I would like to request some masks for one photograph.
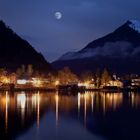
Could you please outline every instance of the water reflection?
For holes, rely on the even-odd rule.
[[[58,92],[55,96],[56,108],[56,128],[58,125],[58,114],[59,102],[58,104],[59,100]]]
[[[81,95],[82,94],[78,93],[78,119],[80,115],[80,101]]]
[[[94,110],[94,109],[99,110],[97,109],[102,110],[103,114],[104,113],[110,109],[114,109],[114,110],[120,106],[122,104],[123,100],[123,93],[95,93],[85,92],[87,93],[80,95],[82,94],[78,93],[78,113],[79,115],[80,108],[83,107],[84,107],[84,117],[86,120],[86,116],[87,108],[91,108],[91,112],[95,111]]]
[[[8,122],[8,105],[9,99],[8,92],[6,92],[6,96],[5,99],[6,97],[5,106],[6,106],[5,109],[5,131],[7,134]]]
[[[37,98],[37,128],[39,128],[40,122],[40,95],[38,91]]]
[[[17,97],[17,107],[20,111],[21,113],[22,125],[24,123],[25,113],[26,101],[26,97],[25,92],[21,92],[21,94],[18,94]]]
[[[9,92],[1,92],[0,97],[0,122],[1,128],[0,126],[1,137],[4,139],[10,139],[14,138],[23,133],[27,133],[29,128],[32,128],[35,123],[38,130],[43,131],[42,128],[42,117],[46,114],[50,113],[54,114],[55,118],[54,123],[57,128],[58,132],[61,127],[63,118],[67,118],[69,121],[74,120],[83,125],[85,130],[90,130],[95,135],[98,129],[98,135],[109,137],[107,130],[113,134],[114,131],[109,129],[113,127],[119,130],[120,129],[124,136],[127,137],[127,133],[125,136],[125,131],[128,133],[129,131],[129,126],[127,126],[127,129],[123,132],[121,124],[128,122],[128,125],[131,122],[135,123],[136,127],[139,128],[140,121],[139,121],[138,117],[140,117],[140,113],[138,112],[140,108],[140,94],[132,92],[133,93],[109,93],[87,92],[84,94],[80,93],[76,96],[63,96],[56,93],[47,93],[37,92],[33,93],[21,92],[12,94]],[[104,132],[101,131],[100,128],[106,128],[106,131]],[[116,116],[119,121],[115,122]],[[130,134],[134,135],[132,129]],[[53,118],[47,118],[51,120]],[[47,127],[47,124],[44,126]],[[126,114],[123,112],[127,112]],[[56,131],[52,132],[52,134]],[[137,123],[134,122],[137,121]],[[134,131],[137,132],[137,130]],[[78,118],[77,116],[78,113]],[[62,130],[65,131],[67,130]]]
[[[17,97],[17,106],[22,109],[25,110],[26,98],[25,92],[21,92],[21,94],[18,94]]]
[[[93,103],[94,99],[94,94],[91,94],[91,101],[92,113],[93,111],[93,105],[94,101]]]
[[[140,106],[140,95],[133,92],[131,93],[129,93],[129,97],[131,106],[136,108]]]
[[[87,96],[88,98],[87,93],[85,93],[84,96],[84,124],[86,128],[86,119],[87,107]]]

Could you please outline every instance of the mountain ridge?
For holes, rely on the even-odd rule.
[[[52,63],[54,67],[59,69],[65,66],[67,66],[71,68],[71,69],[75,69],[77,65],[79,65],[77,61],[79,60],[79,63],[83,62],[87,65],[84,67],[88,67],[87,63],[90,63],[86,61],[91,61],[90,66],[95,64],[97,65],[94,67],[99,68],[102,66],[98,65],[97,66],[98,63],[102,63],[102,61],[107,60],[106,65],[104,61],[104,67],[110,69],[115,72],[120,71],[121,67],[123,67],[123,64],[118,65],[120,64],[122,59],[124,63],[124,65],[129,65],[125,67],[129,68],[130,63],[126,61],[128,60],[134,64],[134,70],[131,69],[130,72],[134,72],[135,73],[139,72],[139,70],[136,70],[136,65],[138,65],[140,58],[140,33],[139,31],[140,23],[133,20],[128,20],[128,21],[118,28],[111,33],[107,34],[107,35],[93,41],[88,44],[87,46],[76,52],[68,53],[67,55],[65,54],[57,60],[56,61]],[[112,60],[115,60],[118,67],[112,68],[113,64],[114,65]],[[78,71],[82,71],[83,67],[84,66],[80,66],[76,69],[81,69]],[[69,64],[71,60],[74,64],[76,61],[76,65],[73,64],[69,65]],[[95,68],[89,68],[87,69],[90,70],[95,70]],[[122,70],[124,74],[126,70]],[[134,25],[136,22],[136,26]],[[58,65],[60,64],[61,66]]]
[[[38,71],[46,71],[46,72],[51,70],[52,68],[50,64],[46,61],[42,54],[37,52],[27,41],[23,39],[19,36],[8,26],[1,20],[0,23],[0,67],[3,68],[4,68],[9,71],[14,71],[22,65],[24,64],[25,65],[32,64],[34,69]]]

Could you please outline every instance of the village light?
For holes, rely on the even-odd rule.
[[[91,84],[89,83],[91,82],[87,81],[84,83],[85,87],[87,87]]]
[[[79,88],[80,87],[84,85],[82,83],[78,83]]]
[[[3,83],[7,83],[6,84],[10,83],[10,78],[9,80],[6,76],[3,80]]]
[[[41,80],[37,79],[38,78],[33,78],[33,85],[36,86],[40,86],[42,84]]]
[[[60,84],[59,80],[56,80],[55,82],[55,86],[58,86]]]
[[[27,83],[27,80],[23,79],[21,80],[17,80],[17,84],[24,85]]]

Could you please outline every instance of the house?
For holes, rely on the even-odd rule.
[[[134,87],[139,87],[140,89],[140,77],[138,76],[135,77],[131,79],[131,85],[132,89]]]
[[[107,86],[114,87],[122,88],[123,87],[123,83],[119,80],[117,79],[115,80],[110,80],[107,85]]]

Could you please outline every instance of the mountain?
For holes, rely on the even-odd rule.
[[[65,54],[57,60],[58,61],[53,62],[53,66],[58,69],[63,68],[61,67],[67,66],[71,68],[74,72],[79,73],[87,70],[96,71],[97,68],[102,69],[106,68],[112,72],[114,72],[120,74],[136,73],[139,74],[140,72],[140,22],[139,22],[135,20],[128,20],[126,23],[121,26],[111,33],[90,43],[85,47],[79,51],[75,52],[70,52]]]
[[[4,68],[9,71],[14,71],[18,68],[21,67],[22,64],[26,65],[31,64],[33,65],[33,69],[36,70],[38,70],[42,72],[46,72],[51,70],[52,69],[50,64],[45,60],[41,53],[39,53],[25,40],[20,37],[14,32],[2,21],[0,21],[0,68]]]

